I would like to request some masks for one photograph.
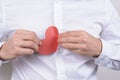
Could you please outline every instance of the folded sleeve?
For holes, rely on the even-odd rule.
[[[119,70],[117,69],[120,69],[120,18],[116,10],[110,0],[106,0],[105,7],[106,5],[105,9],[106,13],[106,23],[103,27],[102,25],[102,31],[100,35],[101,36],[101,40],[103,45],[103,47],[101,55],[97,58],[95,59],[95,63],[98,65],[104,66],[110,68]]]
[[[1,67],[2,63],[6,63],[6,61],[4,61],[0,60],[0,65]],[[6,42],[0,42],[0,48],[4,43]]]
[[[5,23],[4,16],[5,15],[4,12],[3,8],[4,10],[3,5],[3,0],[0,0],[0,48],[5,42],[6,40],[5,31],[6,33],[5,29],[6,31],[5,27]],[[2,63],[6,63],[6,61],[4,61],[0,60],[0,67]]]

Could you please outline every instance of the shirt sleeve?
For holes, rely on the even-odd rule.
[[[6,40],[5,31],[5,24],[4,17],[4,13],[3,10],[4,12],[3,8],[4,10],[3,5],[3,0],[0,0],[0,47],[4,44]],[[0,60],[0,67],[2,63],[6,63],[6,61],[4,61]]]
[[[110,68],[119,70],[117,69],[120,69],[120,17],[118,15],[116,10],[112,4],[110,0],[106,0],[106,6],[105,4],[106,8],[105,6],[106,16],[106,23],[103,27],[102,29],[103,29],[101,33],[101,40],[103,45],[103,49],[101,55],[97,58],[95,59],[95,63],[98,65],[104,66]]]

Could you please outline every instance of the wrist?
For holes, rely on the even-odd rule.
[[[4,61],[6,60],[2,58],[2,54],[1,51],[2,45],[0,48],[0,60]]]
[[[0,60],[5,61],[1,56],[0,55]]]
[[[93,57],[97,58],[98,57],[99,57],[102,51],[102,42],[99,38],[98,40],[98,45],[97,49],[98,49],[96,53]]]

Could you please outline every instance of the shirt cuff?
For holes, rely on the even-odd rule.
[[[109,61],[111,56],[112,56],[112,50],[111,52],[112,48],[112,45],[111,45],[105,41],[101,39],[102,43],[102,51],[99,57],[97,58],[95,58],[95,63],[98,65],[104,66],[108,64]]]
[[[4,43],[6,42],[0,42],[0,48]]]
[[[10,61],[6,61],[0,60],[0,65],[1,67],[2,63],[8,63]],[[0,48],[4,43],[6,42],[0,42]]]

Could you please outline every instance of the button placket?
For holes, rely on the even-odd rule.
[[[63,20],[63,13],[62,4],[62,0],[55,0],[54,3],[53,7],[54,11],[53,9],[54,19],[54,25],[60,28],[62,28]]]
[[[59,45],[58,51],[56,55],[56,66],[57,72],[58,80],[68,80],[66,79],[65,70],[65,66],[63,58],[63,53],[62,55],[63,51],[63,47],[62,49]]]
[[[62,0],[55,0],[54,3],[53,7],[54,11],[53,13],[54,15],[54,25],[58,27],[60,30],[58,31],[61,31],[63,24],[63,11],[62,4]],[[58,50],[58,51],[56,55],[56,67],[58,80],[66,80],[65,71],[65,66],[63,58],[63,53],[62,55],[63,51],[63,50],[59,45]]]

